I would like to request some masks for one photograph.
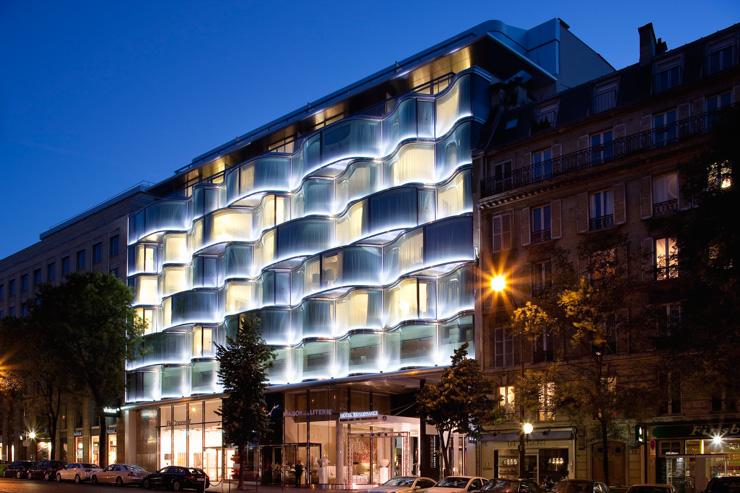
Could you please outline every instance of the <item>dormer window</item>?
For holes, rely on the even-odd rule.
[[[538,126],[543,127],[553,127],[556,125],[559,103],[558,105],[558,100],[544,105],[537,108],[536,115],[536,122]]]
[[[593,113],[603,112],[616,107],[617,99],[618,80],[611,80],[595,85],[593,93],[593,102],[592,107]]]
[[[724,40],[713,43],[708,46],[705,64],[706,66],[706,74],[711,75],[727,69],[735,65],[736,53],[734,38],[729,38]]]
[[[653,78],[653,93],[656,94],[666,91],[680,84],[682,79],[682,57],[675,57],[670,59],[659,62],[654,65]]]

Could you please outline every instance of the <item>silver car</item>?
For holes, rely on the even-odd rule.
[[[426,492],[426,489],[435,486],[436,482],[432,478],[409,476],[399,476],[391,479],[381,485],[369,489],[368,493],[422,493]]]
[[[144,477],[150,473],[138,465],[120,464],[111,464],[101,471],[97,472],[93,474],[91,480],[93,484],[113,484],[117,486],[122,486],[130,484],[141,484]]]

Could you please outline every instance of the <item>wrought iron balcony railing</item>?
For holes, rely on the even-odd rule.
[[[674,122],[667,125],[621,137],[602,145],[591,147],[570,153],[528,166],[516,168],[509,174],[484,179],[481,183],[482,197],[504,192],[547,180],[566,174],[601,165],[641,152],[666,146],[697,135],[705,134],[710,130],[718,112],[700,114]]]
[[[614,225],[614,218],[613,214],[608,214],[597,217],[590,218],[589,223],[589,230],[594,231],[609,228]]]

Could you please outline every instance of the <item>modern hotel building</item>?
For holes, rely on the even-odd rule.
[[[263,478],[283,479],[288,465],[300,459],[307,465],[306,481],[349,485],[378,483],[396,474],[435,473],[434,443],[413,408],[413,393],[424,380],[433,382],[455,349],[467,341],[474,356],[477,326],[474,311],[477,283],[473,269],[477,256],[471,185],[471,149],[489,137],[502,111],[490,101],[515,81],[521,89],[514,98],[537,99],[613,71],[612,67],[576,37],[560,19],[526,30],[488,21],[206,153],[147,191],[161,198],[129,217],[128,280],[135,297],[135,308],[147,324],[143,355],[127,362],[126,403],[126,461],[152,469],[172,464],[204,468],[213,479],[229,475],[231,454],[221,437],[215,347],[233,333],[246,313],[260,318],[262,335],[277,355],[268,381],[276,428],[272,443],[249,457]],[[464,438],[456,437],[455,466],[459,473],[476,469],[475,453]]]

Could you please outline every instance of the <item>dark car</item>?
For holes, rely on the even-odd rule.
[[[23,479],[27,477],[29,470],[35,466],[35,463],[31,461],[14,461],[5,468],[4,475],[5,478],[12,478]]]
[[[29,479],[33,479],[54,480],[56,476],[56,472],[60,469],[64,468],[66,464],[65,462],[53,460],[43,460],[36,463],[34,467],[30,468],[27,475]]]
[[[492,479],[482,487],[481,492],[490,493],[543,493],[540,487],[533,480],[525,479],[507,480],[509,479]]]
[[[716,477],[711,479],[707,485],[705,493],[740,493],[740,477],[734,477],[729,476],[725,477]]]
[[[562,480],[555,485],[553,491],[556,493],[610,493],[607,485],[601,482],[586,480],[577,480],[570,479],[566,480]]]
[[[150,489],[163,487],[177,491],[184,489],[195,489],[202,493],[210,484],[209,478],[202,469],[177,466],[167,466],[158,471],[145,476],[142,483],[145,488]]]

